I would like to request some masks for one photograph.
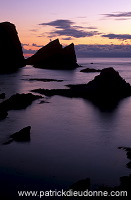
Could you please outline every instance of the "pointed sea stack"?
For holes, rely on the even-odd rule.
[[[26,64],[29,65],[33,65],[34,67],[46,69],[72,69],[78,67],[77,60],[76,62],[76,57],[74,48],[74,44],[73,43],[68,46],[64,48],[63,48],[58,39],[55,40],[49,43],[45,46],[40,49],[32,56],[28,58],[27,57]]]
[[[25,64],[24,56],[23,55],[22,48],[15,25],[9,22],[4,22],[0,23],[0,42],[1,46],[0,51],[0,73],[9,73],[15,71],[19,68],[24,66]]]

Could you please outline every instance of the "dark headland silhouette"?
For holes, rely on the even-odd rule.
[[[25,60],[23,54],[22,47],[17,33],[15,25],[9,22],[3,22],[1,23],[0,24],[0,46],[1,44],[0,53],[0,73],[9,73],[15,71],[19,68],[24,66],[25,64]]]
[[[28,65],[32,65],[35,67],[39,68],[54,69],[73,69],[79,66],[77,63],[76,55],[75,52],[74,45],[73,43],[68,46],[67,45],[64,49],[57,38],[56,40],[52,41],[45,46],[44,46],[40,49],[32,56],[28,58],[27,57],[26,64]]]

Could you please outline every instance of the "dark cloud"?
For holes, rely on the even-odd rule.
[[[101,35],[101,37],[106,37],[110,39],[115,39],[124,40],[131,39],[131,35],[129,34],[108,34],[104,35]]]
[[[131,57],[131,45],[75,45],[75,49],[77,57]]]
[[[55,28],[55,30],[54,30],[49,33],[50,35],[50,37],[59,36],[65,36],[77,38],[85,37],[89,37],[100,34],[100,33],[97,32],[99,31],[86,31],[83,29],[96,29],[96,27],[90,26],[88,27],[76,26],[75,23],[70,20],[64,20],[61,19],[53,21],[46,23],[42,23],[38,25],[47,26],[45,25],[51,26]]]
[[[63,35],[64,36],[71,36],[77,38],[86,37],[90,37],[96,35],[98,35],[98,32],[96,31],[92,31],[86,32],[88,31],[79,30],[72,28],[68,28],[70,29],[58,30],[54,31],[53,34],[55,34],[59,36]]]
[[[43,45],[38,45],[34,43],[32,43],[32,46],[39,47],[43,47]]]
[[[29,46],[29,44],[23,43],[22,42],[22,46]]]
[[[29,31],[33,32],[37,32],[39,30],[37,29],[32,29]]]
[[[72,38],[70,37],[66,37],[61,39],[65,40],[72,40]]]
[[[105,14],[101,14],[103,15],[107,18],[113,18],[117,20],[119,19],[120,20],[126,20],[131,19],[131,12],[114,12],[116,13]]]
[[[37,50],[27,49],[23,48],[23,52],[25,56],[27,54],[30,55],[35,54]]]
[[[45,25],[43,26],[47,25],[52,26],[57,28],[61,28],[62,29],[72,27],[70,26],[74,24],[75,23],[70,20],[65,20],[59,19],[61,20],[57,20],[46,23],[42,23],[38,25]]]

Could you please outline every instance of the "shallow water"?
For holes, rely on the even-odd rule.
[[[8,116],[5,120],[0,121],[0,170],[1,184],[4,189],[8,184],[12,184],[12,189],[33,189],[38,190],[39,188],[44,189],[57,189],[61,188],[66,189],[73,183],[81,179],[91,177],[91,183],[94,187],[98,184],[103,184],[112,186],[119,184],[119,177],[130,174],[130,170],[126,168],[127,159],[125,154],[122,150],[118,150],[118,146],[130,146],[131,142],[131,97],[127,98],[121,101],[115,110],[111,112],[103,112],[89,101],[81,98],[70,98],[56,96],[49,98],[44,96],[45,103],[40,104],[41,99],[37,100],[24,110],[9,111]],[[67,84],[86,83],[94,78],[98,73],[81,73],[79,68],[71,71],[36,69],[30,66],[27,66],[16,73],[7,75],[0,75],[0,93],[5,92],[7,97],[17,93],[26,93],[33,89],[42,88],[65,88]],[[110,58],[92,58],[88,59],[80,58],[77,62],[86,67],[92,67],[101,69],[107,67],[114,67],[127,82],[131,83],[131,59],[127,58],[118,59]],[[31,126],[31,141],[28,143],[18,143],[14,142],[8,145],[2,145],[9,135],[29,125]],[[62,80],[64,82],[46,82],[32,81],[24,80],[31,78],[50,78]]]

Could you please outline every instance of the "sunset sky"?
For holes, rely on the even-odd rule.
[[[106,51],[119,54],[123,54],[123,51],[125,56],[131,52],[131,0],[109,0],[111,1],[103,0],[38,0],[0,0],[0,14],[1,22],[8,21],[15,24],[17,29],[20,40],[23,46],[24,52],[27,54],[35,52],[31,50],[38,49],[52,40],[58,38],[63,45],[67,45],[73,42],[76,47],[77,54],[81,56],[88,51],[90,55],[96,54],[96,52],[106,52]]]

